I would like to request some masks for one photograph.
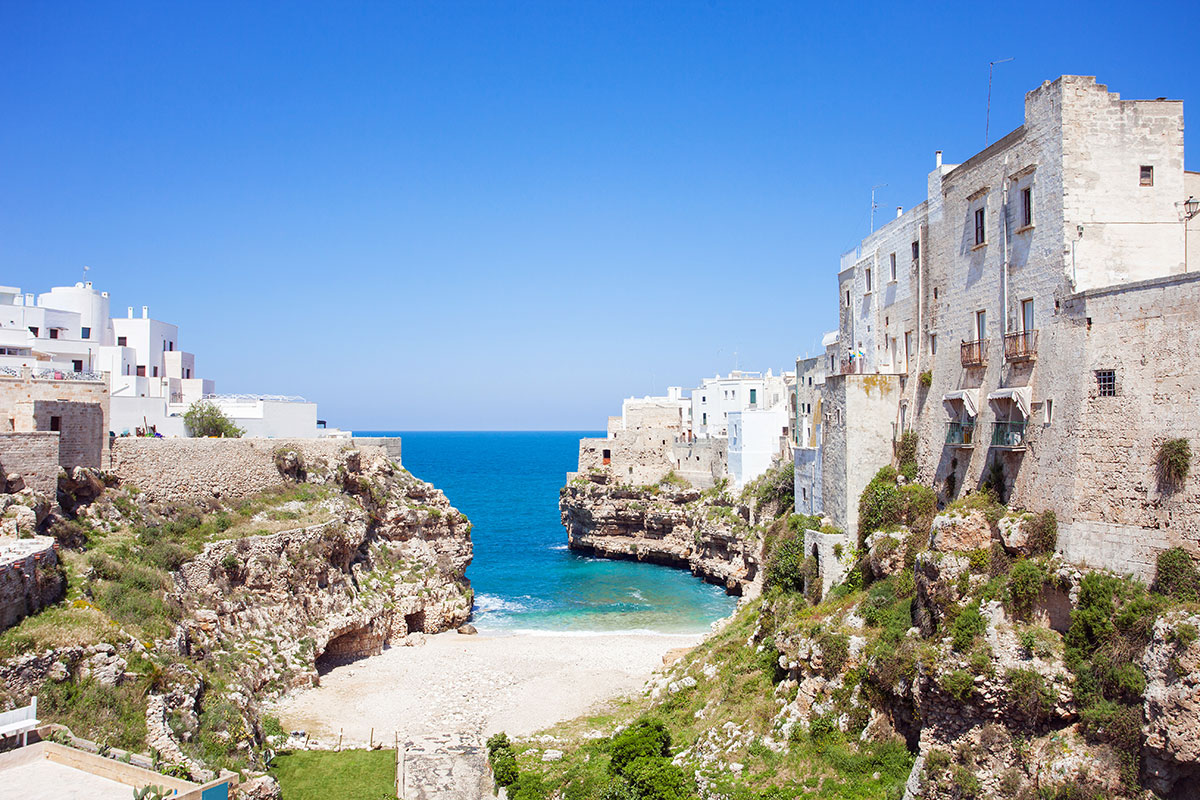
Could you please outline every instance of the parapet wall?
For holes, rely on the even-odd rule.
[[[389,450],[380,444],[367,444],[370,440],[323,439],[167,439],[120,437],[111,439],[108,454],[108,470],[124,482],[138,487],[152,500],[195,500],[211,498],[227,499],[245,497],[284,484],[285,480],[275,463],[275,452],[282,450],[293,450],[300,454],[310,470],[317,464],[334,465],[344,452],[351,449],[377,450],[390,457]]]
[[[16,432],[0,434],[0,470],[5,475],[14,473],[20,475],[26,487],[41,495],[53,500],[56,496],[59,467],[59,451],[60,433],[36,431],[32,432]]]

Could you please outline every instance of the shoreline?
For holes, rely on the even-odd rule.
[[[466,636],[453,631],[423,637],[423,644],[390,648],[376,656],[335,667],[321,676],[321,686],[292,692],[270,706],[287,731],[305,730],[311,747],[351,746],[448,735],[481,741],[497,731],[521,737],[595,711],[642,690],[655,671],[700,643],[711,631],[691,633],[524,630],[493,629]]]

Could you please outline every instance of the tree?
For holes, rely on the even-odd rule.
[[[244,430],[238,427],[214,403],[207,401],[196,401],[183,416],[185,427],[190,437],[206,437],[239,438],[244,434]]]

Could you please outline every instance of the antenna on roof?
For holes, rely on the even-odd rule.
[[[82,274],[83,280],[86,284],[87,274],[90,269],[90,266],[83,266],[82,270]]]
[[[871,187],[871,202],[870,225],[871,233],[874,229],[874,215],[875,211],[878,207],[875,200],[875,190],[879,188],[883,188],[887,186],[886,182],[885,184],[879,184]]]
[[[985,122],[985,149],[990,142],[990,103],[992,82],[993,70],[996,65],[1013,61],[1015,57],[1011,57],[989,62],[989,73],[987,103],[987,108]]]

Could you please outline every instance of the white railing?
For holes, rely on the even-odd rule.
[[[37,369],[31,371],[33,378],[39,380],[74,381],[103,382],[104,374],[100,372],[88,371],[78,371],[51,369]]]
[[[207,400],[216,400],[237,403],[255,403],[261,401],[299,403],[304,403],[308,402],[304,397],[266,394],[205,394],[202,399]]]

